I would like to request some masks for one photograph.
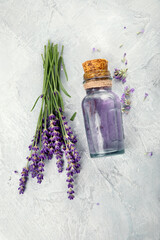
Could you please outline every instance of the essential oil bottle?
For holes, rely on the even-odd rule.
[[[87,137],[90,154],[91,157],[98,157],[115,154],[120,154],[124,153],[124,138],[122,118],[121,108],[121,104],[119,98],[116,94],[112,92],[112,79],[109,71],[108,70],[108,61],[104,59],[96,59],[87,61],[82,64],[84,71],[84,80],[83,84],[86,91],[86,95],[82,102],[82,107],[84,119],[84,123]]]

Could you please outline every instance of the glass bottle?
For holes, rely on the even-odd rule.
[[[95,60],[90,60],[83,63],[84,75],[84,87],[86,91],[86,95],[82,102],[82,107],[85,127],[88,143],[91,158],[98,157],[115,154],[120,154],[124,153],[124,139],[123,126],[122,119],[121,106],[119,98],[116,94],[112,92],[112,80],[110,74],[108,70],[108,61],[104,59],[93,59]]]

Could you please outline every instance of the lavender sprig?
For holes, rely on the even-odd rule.
[[[68,186],[69,190],[67,191],[68,195],[68,197],[71,201],[74,197],[74,193],[73,186],[74,181],[73,176],[76,174],[80,173],[80,163],[79,165],[80,158],[79,154],[76,149],[74,144],[69,140],[68,141],[68,137],[66,137],[68,142],[67,144],[67,148],[65,150],[65,154],[67,159],[68,165],[66,169],[67,171],[67,178]]]
[[[63,143],[62,134],[60,128],[58,118],[57,120],[53,113],[51,116],[50,114],[50,123],[49,127],[50,133],[49,131],[50,136],[51,148],[50,150],[51,154],[55,154],[57,160],[56,164],[58,168],[58,172],[62,172],[63,170],[63,152],[61,148]]]
[[[113,78],[117,80],[122,81],[122,83],[125,83],[126,82],[127,72],[128,69],[127,68],[125,69],[119,69],[115,68]]]
[[[142,31],[137,32],[137,35],[143,34],[144,33],[144,29],[140,30]]]
[[[113,76],[113,78],[120,81],[124,84],[126,81],[127,74],[128,68],[121,69],[115,68]],[[124,53],[123,58],[122,57],[121,62],[125,64],[126,66],[128,63],[128,62],[126,58],[126,53]],[[124,45],[119,46],[121,47]]]
[[[94,47],[93,49],[92,47],[92,52],[95,53],[96,52],[100,52],[100,49],[98,49]]]
[[[146,156],[147,155],[151,157],[153,154],[153,152],[146,152]]]
[[[127,85],[124,90],[124,92],[121,97],[121,100],[120,100],[122,104],[122,112],[128,114],[128,113],[131,108],[131,98],[130,100],[131,94],[136,90],[133,88],[130,89]]]

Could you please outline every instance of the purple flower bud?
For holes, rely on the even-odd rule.
[[[68,186],[68,188],[73,188],[73,184],[71,183],[69,183]]]
[[[145,93],[144,100],[148,97],[149,94],[147,93]]]
[[[122,83],[125,83],[126,82],[126,78],[123,78],[122,81]]]
[[[131,107],[130,106],[126,106],[125,108],[126,110],[130,110]]]
[[[42,133],[43,134],[48,134],[48,130],[46,129],[44,129]]]
[[[32,148],[32,145],[32,144],[28,146],[30,147],[28,147],[31,152]]]
[[[53,113],[49,115],[49,120],[52,120],[56,118],[54,114]]]
[[[38,145],[37,147],[36,145],[32,147],[32,150],[37,151],[39,150]]]
[[[121,101],[123,106],[122,108],[122,112],[127,113],[128,113],[131,107],[130,105],[131,103],[130,97],[130,93],[132,93],[136,90],[133,88],[129,89],[129,88],[127,85],[124,89],[124,92],[121,97]]]
[[[68,178],[67,178],[66,182],[70,182],[68,183],[74,182],[74,179],[70,177]]]
[[[130,91],[132,93],[136,90],[133,88],[131,88]]]
[[[74,192],[71,187],[67,192],[69,194],[73,194]]]
[[[59,110],[62,114],[62,109],[63,108],[59,107]]]
[[[31,161],[31,156],[27,156],[26,159],[29,161]]]
[[[66,118],[66,117],[62,115],[62,120],[65,120]]]
[[[69,194],[68,198],[71,200],[75,199],[74,198],[74,195],[70,194]]]
[[[71,171],[69,172],[67,172],[67,177],[72,176],[73,176],[73,172]]]
[[[41,183],[43,179],[43,174],[41,173],[40,172],[37,176],[37,183],[41,184]]]
[[[153,154],[153,152],[147,152],[148,156],[150,156],[150,158]]]
[[[40,172],[44,171],[44,167],[45,165],[43,161],[42,161],[38,163],[38,171]]]

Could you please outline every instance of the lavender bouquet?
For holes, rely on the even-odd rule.
[[[74,196],[74,175],[80,173],[80,156],[75,146],[77,140],[68,124],[64,115],[64,106],[61,91],[69,97],[70,96],[63,86],[61,80],[60,75],[62,66],[67,80],[68,78],[65,67],[63,59],[63,45],[60,55],[58,49],[58,45],[54,45],[48,41],[48,46],[44,46],[44,55],[42,54],[44,73],[42,94],[36,100],[31,111],[34,109],[39,99],[42,101],[39,115],[36,130],[31,144],[29,147],[30,154],[27,158],[27,165],[23,169],[21,173],[21,177],[19,181],[19,187],[18,189],[20,194],[23,194],[25,190],[27,181],[30,173],[32,178],[37,178],[37,183],[41,183],[44,177],[43,173],[44,171],[45,161],[52,159],[54,154],[56,160],[56,164],[60,174],[63,170],[64,162],[63,158],[64,154],[67,161],[67,166],[66,170],[67,174],[67,178],[66,181],[68,185],[68,198],[73,200]],[[75,113],[72,119],[75,117]]]

